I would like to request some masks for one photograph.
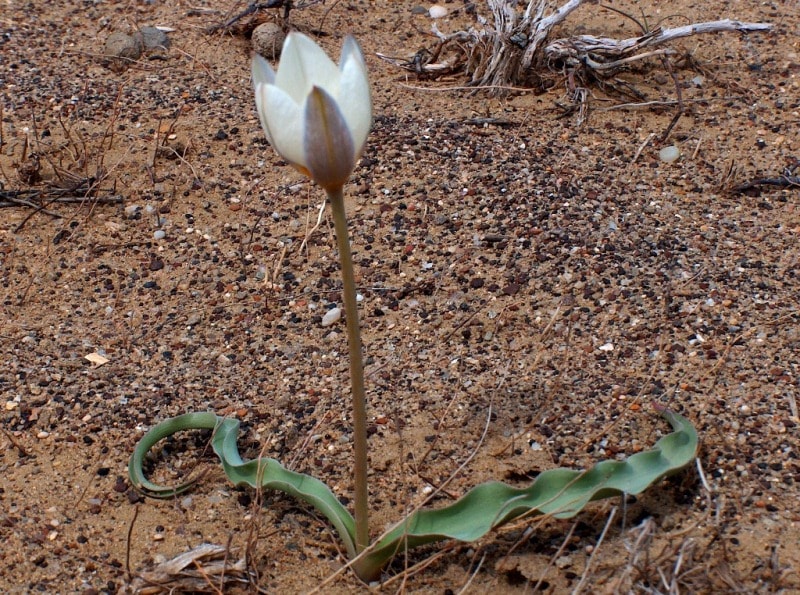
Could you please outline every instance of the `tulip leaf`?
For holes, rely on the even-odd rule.
[[[129,476],[132,486],[145,495],[158,498],[171,498],[189,489],[196,483],[197,479],[172,487],[159,486],[146,479],[143,469],[144,460],[147,454],[160,440],[181,431],[199,429],[213,429],[212,448],[220,459],[225,473],[234,484],[279,490],[310,504],[327,518],[333,524],[344,543],[349,556],[353,557],[356,551],[354,538],[355,526],[352,516],[325,484],[311,476],[287,470],[275,459],[265,458],[243,461],[238,451],[237,440],[240,425],[238,420],[217,416],[212,411],[180,415],[162,422],[150,430],[138,443],[129,462]]]
[[[567,518],[578,514],[589,502],[621,494],[638,494],[654,483],[686,467],[695,459],[698,447],[698,435],[691,423],[684,416],[662,409],[663,415],[675,431],[658,440],[651,450],[635,454],[623,461],[603,461],[584,471],[560,468],[544,471],[526,488],[518,488],[496,481],[479,484],[450,506],[432,510],[418,510],[400,522],[353,561],[353,569],[363,580],[374,580],[386,564],[399,552],[424,544],[450,539],[466,542],[474,541],[505,524],[526,515],[551,515],[557,518]],[[129,465],[129,474],[132,485],[146,495],[163,498],[172,497],[192,487],[194,480],[172,488],[159,486],[146,479],[143,469],[145,456],[160,440],[180,431],[195,429],[213,429],[212,448],[221,460],[226,474],[233,484],[280,490],[313,506],[333,524],[343,541],[351,559],[355,557],[354,521],[351,515],[326,485],[313,477],[287,470],[277,460],[266,458],[244,461],[239,454],[236,441],[240,422],[208,412],[185,414],[165,421],[152,428],[136,446]]]

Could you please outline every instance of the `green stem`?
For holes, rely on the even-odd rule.
[[[343,285],[343,298],[345,309],[353,406],[353,432],[355,467],[354,479],[355,533],[356,550],[358,554],[369,545],[368,497],[367,474],[368,470],[367,451],[367,424],[362,351],[353,264],[342,188],[326,191],[331,202],[334,225],[340,259]]]

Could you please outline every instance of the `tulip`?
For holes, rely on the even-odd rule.
[[[345,39],[338,67],[313,40],[301,33],[291,32],[284,42],[279,68],[276,73],[265,59],[256,54],[252,64],[252,72],[257,110],[267,139],[279,155],[326,190],[341,188],[350,176],[363,151],[372,120],[371,97],[364,58],[357,42],[350,35]]]
[[[339,67],[307,36],[294,32],[288,35],[283,46],[280,65],[276,74],[264,58],[255,55],[252,65],[256,104],[260,120],[268,141],[283,158],[322,187],[330,201],[341,265],[342,283],[347,326],[353,414],[355,546],[357,554],[369,545],[368,469],[366,401],[355,278],[344,204],[343,188],[363,151],[372,120],[371,98],[364,57],[355,39],[349,36],[344,40]]]

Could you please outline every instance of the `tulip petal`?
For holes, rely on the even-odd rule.
[[[341,51],[340,60],[340,68],[347,62],[351,60],[356,60],[359,62],[366,73],[366,65],[363,53],[357,40],[351,35],[346,35]]]
[[[275,84],[275,80],[276,76],[275,72],[270,65],[268,61],[258,54],[255,54],[251,66],[252,80],[255,88],[259,84]]]
[[[266,111],[266,106],[264,102],[262,90],[265,86],[262,84],[256,84],[255,89],[255,100],[257,111],[262,128],[269,143],[274,147],[275,144],[267,124]]]
[[[275,85],[259,84],[256,90],[256,101],[262,126],[271,145],[284,159],[293,165],[303,168],[307,165],[304,157],[303,140],[303,113],[301,107],[286,93]]]
[[[259,119],[268,141],[272,146],[274,143],[266,122],[265,111],[266,107],[262,99],[262,93],[259,92],[259,87],[266,84],[274,84],[275,78],[275,73],[268,62],[262,57],[256,54],[251,64],[252,79],[255,90],[255,100]]]
[[[286,92],[299,104],[307,97],[313,86],[319,86],[334,95],[338,87],[339,73],[337,66],[319,46],[310,38],[300,33],[291,32],[287,37],[282,50],[281,59],[276,77],[275,84]]]
[[[338,93],[336,97],[341,107],[354,143],[354,154],[356,158],[362,153],[372,122],[372,110],[370,90],[366,67],[362,53],[358,44],[353,37],[348,36],[343,45],[340,65],[341,77]]]
[[[305,108],[305,134],[303,140],[307,166],[313,180],[327,190],[341,188],[346,182],[355,166],[355,156],[353,139],[348,129],[347,122],[335,99],[324,89],[314,86],[309,94]]]

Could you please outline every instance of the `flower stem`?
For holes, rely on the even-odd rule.
[[[353,408],[354,474],[355,530],[356,553],[359,553],[369,545],[368,500],[367,471],[368,473],[366,403],[362,357],[362,351],[353,264],[342,188],[327,190],[328,197],[331,202],[337,245],[340,258],[349,352],[349,360]]]

